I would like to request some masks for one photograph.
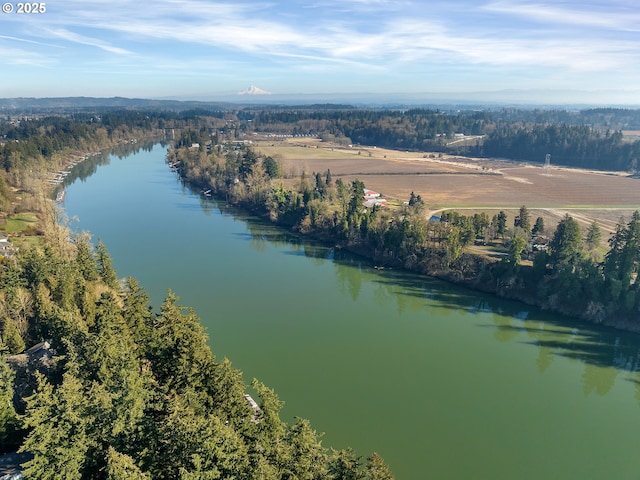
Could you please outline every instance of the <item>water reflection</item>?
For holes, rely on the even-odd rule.
[[[254,250],[258,252],[265,252],[268,248],[269,241],[263,236],[252,236],[251,240],[250,241],[250,247]]]
[[[496,327],[493,337],[497,340],[501,342],[507,342],[512,340],[520,334],[519,329],[515,328],[513,324],[512,318],[498,313],[494,313],[492,317],[493,317],[493,322]]]
[[[313,265],[320,267],[331,259],[339,288],[354,301],[358,301],[365,284],[373,284],[375,302],[382,307],[394,302],[398,313],[426,311],[428,307],[438,308],[438,316],[445,318],[456,313],[467,317],[479,327],[493,329],[493,338],[500,343],[518,342],[537,349],[536,368],[542,375],[550,369],[559,356],[579,361],[584,365],[582,380],[584,395],[607,395],[622,371],[634,373],[626,378],[636,383],[636,396],[640,402],[640,336],[599,327],[569,318],[526,307],[521,304],[461,288],[430,278],[398,270],[375,270],[370,261],[356,255],[308,239],[304,239],[264,221],[249,216],[223,203],[204,197],[200,203],[204,209],[232,217],[247,224],[248,234],[234,234],[249,241],[252,250],[265,253],[271,245],[286,254],[303,256],[310,259]]]
[[[112,155],[120,159],[124,159],[141,151],[150,152],[158,142],[151,140],[132,144],[129,143],[116,146],[107,151],[96,152],[90,155],[86,156],[84,160],[69,169],[70,173],[64,180],[60,188],[64,188],[70,185],[77,180],[85,182],[87,178],[95,174],[100,166],[106,166],[110,164],[110,160]],[[159,143],[163,148],[167,147],[165,143]]]
[[[85,182],[87,178],[97,172],[99,166],[104,165],[110,165],[110,155],[106,152],[98,152],[98,153],[90,156],[85,160],[77,164],[70,169],[70,174],[65,179],[62,185],[64,187],[68,186],[78,179],[83,182]]]
[[[160,145],[164,149],[167,147],[168,143],[164,141],[150,140],[145,141],[132,143],[127,143],[115,146],[110,150],[110,154],[115,156],[120,159],[124,159],[130,156],[130,155],[139,153],[140,151],[151,152],[156,145]]]
[[[608,393],[614,385],[620,370],[613,368],[607,368],[596,366],[585,361],[585,366],[582,377],[584,395],[587,396],[592,393],[602,396]]]
[[[450,313],[453,309],[464,310],[471,316],[479,314],[489,314],[493,324],[481,323],[477,325],[494,329],[493,337],[500,343],[517,341],[537,348],[536,366],[540,373],[545,373],[559,356],[581,361],[584,365],[582,379],[584,395],[606,395],[614,385],[621,371],[638,372],[634,377],[636,384],[636,397],[640,402],[640,337],[632,333],[620,332],[583,323],[573,319],[554,315],[534,309],[522,310],[522,304],[459,289],[452,286],[402,272],[378,272],[365,268],[369,273],[364,276],[362,265],[347,261],[343,257],[336,260],[336,270],[339,280],[348,286],[349,292],[355,300],[363,279],[377,283],[376,300],[385,306],[392,298],[396,301],[399,313],[423,309],[429,304],[446,302],[447,308],[441,313]]]

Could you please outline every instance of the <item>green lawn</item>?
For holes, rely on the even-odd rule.
[[[30,247],[40,245],[42,244],[42,238],[44,237],[38,236],[26,236],[22,237],[18,237],[10,238],[14,246],[21,250],[28,249]]]
[[[21,214],[14,215],[7,218],[7,222],[4,226],[4,231],[9,234],[13,234],[22,232],[30,226],[35,226],[37,222],[37,216],[33,213],[19,213]]]

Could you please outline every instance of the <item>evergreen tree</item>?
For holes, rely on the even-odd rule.
[[[23,352],[25,348],[25,344],[15,323],[9,318],[5,317],[4,319],[0,319],[0,339],[10,354],[15,354]]]
[[[13,385],[15,374],[8,364],[2,351],[2,342],[0,339],[0,455],[5,453],[14,449],[18,440],[18,428],[19,424],[13,402],[14,392]]]
[[[125,454],[128,440],[142,419],[149,397],[148,391],[151,381],[149,374],[145,373],[139,357],[141,353],[137,347],[113,295],[108,292],[102,295],[97,308],[95,326],[93,330],[94,335],[89,337],[83,346],[84,355],[91,361],[89,368],[93,374],[90,379],[99,381],[109,399],[107,408],[103,412],[101,421],[104,425],[103,438],[111,438],[111,444]]]
[[[265,172],[271,179],[278,178],[280,177],[280,167],[278,163],[275,159],[268,155],[262,162]]]
[[[30,432],[19,451],[32,453],[35,458],[25,463],[24,478],[35,478],[43,480],[57,480],[61,478],[69,480],[82,480],[89,450],[95,447],[95,439],[90,438],[87,431],[94,419],[89,412],[89,403],[81,382],[68,372],[64,377],[62,384],[54,390],[53,386],[42,377],[38,377],[38,387],[35,394],[27,399],[27,408],[24,425]]]
[[[575,219],[566,214],[564,218],[559,222],[550,245],[551,251],[549,261],[553,267],[566,266],[573,268],[577,264],[581,257],[582,251],[582,238],[580,226]]]
[[[365,187],[363,182],[358,180],[354,180],[351,185],[350,194],[350,199],[349,203],[348,216],[350,217],[359,213],[362,209],[363,198]]]
[[[326,185],[320,173],[316,173],[315,176],[315,191],[318,197],[323,198],[325,197]]]
[[[239,168],[239,173],[242,178],[246,179],[248,175],[252,173],[254,166],[257,162],[257,156],[253,150],[249,148],[247,148],[245,153],[242,157]]]
[[[148,329],[152,322],[153,314],[149,301],[148,295],[135,279],[130,277],[125,280],[123,307],[123,316],[128,327],[136,343],[144,348],[147,344],[146,340],[150,338],[151,334]]]
[[[329,472],[333,480],[365,480],[365,475],[362,471],[362,465],[359,459],[351,448],[349,448],[333,452],[329,465]]]
[[[528,236],[531,232],[530,215],[527,208],[524,205],[520,207],[519,214],[515,217],[514,222],[514,227],[521,227]]]
[[[596,221],[593,221],[588,228],[586,238],[586,242],[587,246],[590,251],[595,250],[600,244],[602,234],[599,225]]]
[[[78,270],[79,270],[85,280],[90,281],[94,281],[98,279],[98,268],[96,264],[96,260],[93,255],[92,248],[88,234],[77,235],[74,241],[76,249],[76,254],[75,258]]]
[[[130,456],[117,452],[113,447],[108,447],[107,464],[107,475],[106,480],[151,480],[150,475],[142,472]]]
[[[631,221],[628,223],[624,237],[624,246],[621,253],[620,274],[621,278],[630,283],[635,275],[635,284],[640,285],[636,274],[638,273],[640,264],[640,211],[635,211],[632,216]]]
[[[485,234],[485,230],[489,227],[490,223],[489,218],[485,211],[479,214],[477,213],[473,215],[472,220],[474,231],[476,238],[483,238]]]
[[[287,441],[290,445],[290,457],[286,469],[291,478],[314,480],[318,480],[327,478],[327,457],[318,439],[318,435],[311,427],[309,421],[302,419],[298,419],[288,432]]]
[[[101,277],[105,284],[114,289],[118,288],[116,272],[113,267],[111,258],[105,245],[104,245],[100,239],[96,247],[96,254],[98,265],[98,270]]]
[[[501,210],[498,214],[497,218],[496,233],[503,239],[506,232],[506,230],[507,216],[505,212]]]
[[[246,424],[246,420],[253,417],[254,413],[244,397],[246,386],[242,378],[242,372],[232,367],[230,361],[226,358],[221,362],[216,364],[210,372],[206,372],[205,384],[204,389],[208,396],[208,404],[209,410],[225,421],[235,425],[239,428]]]
[[[0,289],[5,292],[8,303],[12,303],[19,288],[26,286],[27,282],[23,275],[24,275],[24,270],[21,264],[15,259],[4,260],[3,268],[0,269]]]
[[[187,394],[188,399],[175,394],[170,400],[168,411],[159,427],[160,449],[149,466],[154,478],[163,479],[181,478],[186,479],[213,478],[244,478],[249,474],[248,449],[238,432],[215,416],[200,410],[201,406],[196,402],[192,404],[192,396]]]
[[[192,309],[188,309],[185,314],[183,307],[177,305],[178,297],[170,291],[162,305],[160,314],[151,319],[148,358],[151,362],[153,373],[157,381],[169,391],[174,390],[179,391],[186,387],[199,388],[203,385],[206,373],[213,368],[214,358],[206,342],[207,338],[197,316]]]
[[[616,225],[616,230],[609,240],[610,249],[605,256],[604,269],[605,276],[609,282],[620,277],[622,254],[625,244],[626,231],[624,218],[622,216]]]
[[[640,261],[640,211],[635,211],[631,220],[626,226],[622,217],[617,225],[615,232],[609,240],[610,250],[605,256],[604,269],[606,288],[610,299],[617,309],[630,312],[640,303],[640,298],[637,293],[637,287],[640,283],[638,276]]]
[[[252,381],[252,387],[257,393],[260,399],[259,404],[260,410],[257,419],[255,436],[261,447],[262,454],[270,464],[281,468],[287,464],[289,457],[289,449],[288,445],[285,441],[286,435],[286,425],[281,420],[279,416],[283,403],[274,391],[255,379]]]
[[[367,464],[366,468],[367,474],[367,480],[394,480],[394,477],[389,467],[385,464],[383,459],[376,453],[373,453],[367,460]]]
[[[541,217],[537,217],[537,218],[531,233],[534,235],[534,236],[544,232],[545,228],[544,223],[544,219]]]

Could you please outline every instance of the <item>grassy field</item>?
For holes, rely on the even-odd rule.
[[[19,249],[23,249],[33,245],[37,245],[42,241],[42,237],[36,234],[38,227],[38,219],[35,213],[27,212],[29,213],[22,213],[10,216],[6,218],[6,222],[0,225],[0,232],[8,235],[13,245]]]
[[[21,214],[14,215],[7,218],[6,224],[2,226],[2,230],[9,235],[13,234],[17,234],[21,233],[30,227],[35,227],[38,220],[35,213],[19,213]]]
[[[308,174],[330,170],[334,179],[341,178],[346,182],[358,179],[363,181],[366,187],[382,193],[387,199],[400,203],[408,200],[412,191],[426,200],[428,215],[446,209],[495,212],[504,209],[512,220],[520,205],[525,205],[531,210],[533,218],[542,215],[547,226],[553,228],[567,212],[585,226],[594,220],[598,221],[605,232],[612,232],[620,216],[628,218],[634,210],[640,209],[640,180],[613,172],[603,172],[553,167],[546,171],[540,166],[502,160],[468,158],[429,152],[405,152],[372,147],[349,147],[326,144],[316,139],[292,139],[254,142],[253,148],[257,151],[278,158],[286,175],[297,178],[303,170]]]

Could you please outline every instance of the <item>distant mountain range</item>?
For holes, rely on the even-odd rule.
[[[258,87],[251,85],[248,89],[238,92],[238,95],[271,95],[271,92],[269,92]]]
[[[221,110],[232,110],[242,106],[253,106],[257,107],[328,105],[381,108],[408,108],[419,107],[445,110],[470,109],[493,109],[506,107],[556,109],[578,109],[599,106],[639,108],[640,90],[623,92],[603,91],[598,92],[549,90],[507,90],[459,93],[438,92],[381,94],[363,92],[347,94],[343,93],[327,94],[275,94],[252,85],[248,89],[234,93],[189,95],[150,99],[115,97],[108,98],[83,96],[52,98],[0,98],[0,112],[59,111],[65,111],[119,108],[127,108],[181,111],[201,108]],[[553,100],[562,97],[563,101]]]
[[[94,109],[129,108],[134,109],[145,108],[149,109],[182,110],[201,108],[212,108],[227,109],[231,106],[223,102],[161,99],[147,99],[116,97],[105,98],[95,97],[71,97],[49,98],[36,98],[21,97],[17,98],[0,98],[0,112],[23,111],[34,109],[41,111],[55,110]]]

